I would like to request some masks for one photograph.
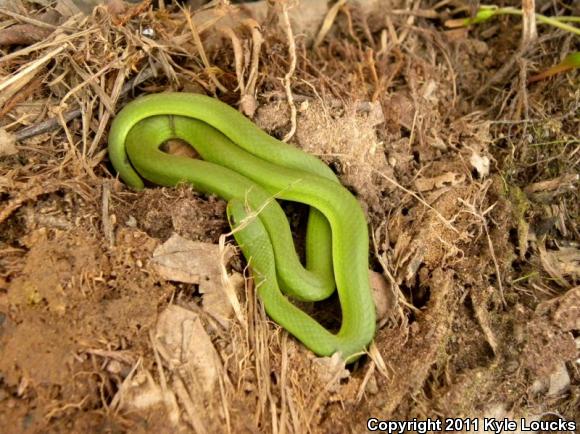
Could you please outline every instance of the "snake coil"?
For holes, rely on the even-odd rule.
[[[368,232],[364,214],[357,201],[323,162],[293,146],[271,137],[234,109],[216,99],[201,95],[182,93],[161,93],[138,98],[124,107],[115,118],[110,130],[108,148],[110,160],[124,182],[136,189],[144,188],[143,179],[159,185],[172,186],[185,182],[204,193],[217,195],[228,201],[227,213],[236,240],[251,267],[258,293],[269,316],[318,355],[329,356],[338,351],[349,362],[357,358],[373,338],[375,329],[375,310],[368,277]],[[308,301],[322,300],[331,295],[336,286],[342,311],[342,324],[337,334],[331,333],[306,313],[291,303],[287,297]],[[288,222],[284,213],[274,198],[304,203],[311,206],[306,235],[306,268],[302,265],[295,250]],[[159,147],[170,138],[182,139],[196,149],[204,161],[164,153]]]

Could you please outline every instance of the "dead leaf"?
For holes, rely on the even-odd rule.
[[[200,284],[199,290],[203,297],[202,305],[205,311],[220,323],[224,328],[228,329],[233,313],[233,307],[223,289],[224,283],[230,286],[235,294],[239,294],[244,290],[245,284],[245,278],[239,273],[234,273],[226,276],[227,282],[218,282],[211,280]]]
[[[555,178],[530,184],[524,188],[524,192],[529,195],[533,195],[541,193],[552,192],[558,192],[573,191],[577,187],[576,185],[580,179],[580,174],[566,174]]]
[[[196,241],[192,241],[182,237],[175,233],[172,237],[154,251],[152,261],[160,275],[168,280],[194,284],[199,284],[213,280],[220,283],[221,266],[221,254],[218,245]],[[227,258],[224,258],[226,264],[231,257],[231,251]]]
[[[11,133],[7,132],[4,128],[0,128],[0,156],[4,156],[15,155],[18,151],[15,144],[16,142],[15,136]]]
[[[121,387],[110,405],[114,408],[119,407],[134,410],[151,410],[158,406],[163,405],[167,412],[168,418],[175,427],[179,422],[179,409],[175,395],[172,390],[164,389],[156,383],[149,371],[141,370],[135,373],[133,371],[124,381]]]
[[[227,274],[225,267],[233,255],[233,250],[226,245],[222,248],[218,245],[188,240],[175,233],[172,237],[154,251],[152,262],[160,275],[169,280],[195,284],[199,284],[199,290],[203,297],[203,308],[226,329],[234,311],[234,306],[238,307],[237,292],[243,285],[243,277]]]
[[[155,342],[160,354],[172,370],[177,370],[183,368],[194,377],[203,392],[208,393],[213,392],[218,380],[219,357],[198,315],[191,311],[176,305],[169,305],[159,316],[155,332]]]
[[[580,278],[580,250],[573,247],[562,247],[558,250],[547,250],[544,245],[538,243],[538,247],[541,263],[545,271],[561,285],[564,287],[570,288],[571,284],[565,277],[569,277],[573,280]]]

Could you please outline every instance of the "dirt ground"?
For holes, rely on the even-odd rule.
[[[258,2],[245,5],[193,2],[188,9],[169,2],[130,4],[112,0],[83,16],[70,1],[16,1],[0,14],[0,433],[108,433],[211,432],[336,433],[365,432],[369,417],[393,421],[456,418],[580,422],[580,205],[578,198],[580,151],[580,76],[575,69],[541,79],[535,76],[580,49],[577,35],[513,15],[500,16],[469,28],[450,25],[475,13],[474,2],[401,0],[349,2]],[[356,196],[368,217],[372,276],[378,319],[377,335],[366,356],[346,367],[337,358],[317,358],[266,317],[245,271],[245,263],[228,232],[224,201],[181,187],[133,191],[117,179],[106,153],[107,132],[115,113],[137,95],[169,90],[206,93],[237,107],[271,135],[284,138],[325,161]],[[547,16],[580,16],[578,1],[536,2],[536,11]],[[331,323],[338,321],[337,299],[308,307]],[[305,209],[284,204],[300,243]]]

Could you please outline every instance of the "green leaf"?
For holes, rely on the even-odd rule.
[[[476,24],[484,22],[490,19],[496,15],[498,9],[497,6],[481,6],[474,17],[465,19],[464,21],[464,25],[468,26],[472,24]]]

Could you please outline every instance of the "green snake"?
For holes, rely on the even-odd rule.
[[[162,186],[172,186],[186,182],[202,193],[216,195],[228,201],[227,214],[234,236],[251,268],[258,294],[268,315],[316,354],[326,357],[338,352],[345,361],[353,361],[362,353],[373,338],[375,330],[375,311],[368,275],[368,232],[364,213],[354,196],[339,183],[335,175],[323,162],[291,145],[270,136],[233,108],[211,97],[185,93],[161,93],[138,98],[124,107],[115,118],[110,129],[108,149],[111,162],[125,183],[138,190],[144,188],[143,179]],[[331,295],[336,286],[342,312],[341,327],[335,335],[292,303],[287,296],[304,301],[322,300]],[[302,265],[296,251],[287,219],[276,198],[310,205],[306,237],[306,266]],[[171,155],[161,150],[161,144],[172,138],[182,139],[195,149],[203,160]]]

